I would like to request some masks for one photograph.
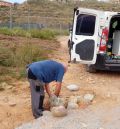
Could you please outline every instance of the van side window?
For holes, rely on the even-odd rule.
[[[95,23],[96,17],[92,15],[81,14],[77,17],[76,30],[76,35],[83,35],[90,36],[94,35],[95,25]]]

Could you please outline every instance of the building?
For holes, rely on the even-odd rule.
[[[120,0],[110,0],[114,3],[119,4],[120,2]]]
[[[103,2],[110,2],[110,0],[98,0],[96,1]]]
[[[73,2],[82,1],[93,1],[91,0],[48,0],[51,1],[63,2],[70,1],[75,1]],[[111,3],[109,2],[116,3],[120,3],[120,0],[95,0],[100,2],[104,2]]]
[[[0,1],[0,6],[4,6],[9,7],[13,5],[12,3],[4,1]]]

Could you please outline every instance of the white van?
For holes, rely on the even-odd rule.
[[[68,43],[70,57],[70,61],[73,62],[78,62],[83,64],[87,64],[87,71],[92,72],[96,72],[96,70],[107,70],[116,71],[120,70],[120,13],[118,12],[101,11],[92,9],[80,8],[75,8],[74,10],[74,14],[72,30],[71,29]]]

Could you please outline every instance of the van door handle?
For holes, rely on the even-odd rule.
[[[72,50],[73,48],[74,42],[71,42],[70,47]]]
[[[78,38],[75,38],[75,40],[78,40]]]

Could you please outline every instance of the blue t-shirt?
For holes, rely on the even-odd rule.
[[[30,65],[29,67],[32,72],[37,78],[38,79],[46,83],[49,83],[53,81],[59,82],[63,82],[62,81],[64,74],[65,70],[63,65],[62,64],[52,60],[44,60],[46,61],[41,61],[35,62],[31,64]]]

